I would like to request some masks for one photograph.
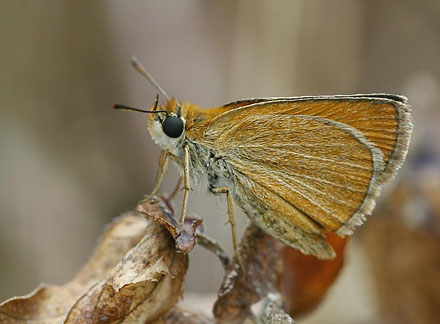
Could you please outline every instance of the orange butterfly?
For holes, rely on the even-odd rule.
[[[323,259],[331,258],[336,255],[323,234],[329,231],[342,236],[348,235],[370,215],[382,185],[391,180],[405,160],[412,127],[409,107],[404,96],[384,94],[371,94],[248,99],[234,102],[217,108],[203,109],[195,105],[170,99],[144,68],[133,58],[133,66],[152,82],[167,101],[159,106],[158,97],[150,112],[117,104],[114,108],[148,112],[148,129],[154,141],[162,147],[160,167],[152,195],[157,192],[167,168],[168,158],[172,159],[183,172],[184,192],[181,219],[182,225],[186,214],[188,196],[193,184],[197,184],[214,194],[226,196],[234,246],[237,248],[234,210],[236,206],[257,225],[271,235],[306,254],[311,254]]]

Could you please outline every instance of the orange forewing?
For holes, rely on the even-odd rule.
[[[206,131],[203,144],[220,156],[234,169],[235,197],[241,206],[248,205],[257,209],[259,213],[250,213],[246,207],[249,217],[261,227],[288,245],[293,246],[308,254],[314,254],[326,258],[334,256],[321,234],[325,230],[336,232],[346,226],[351,227],[361,221],[363,216],[371,211],[372,205],[371,201],[375,197],[378,184],[378,177],[383,168],[382,153],[366,141],[360,132],[347,125],[315,116],[281,114],[276,111],[264,114],[249,114],[243,109],[237,109],[238,114],[226,120],[216,119]]]
[[[215,140],[213,145],[232,166],[247,177],[288,202],[326,228],[335,231],[355,212],[364,199],[374,173],[372,151],[351,132],[339,126],[319,118],[304,116],[292,116],[269,114],[263,116],[247,116],[226,131],[215,127],[221,133],[218,137],[216,132],[207,132],[206,141],[212,135]]]
[[[248,114],[264,114],[276,112],[285,114],[317,116],[344,123],[358,130],[371,142],[383,152],[385,167],[383,174],[383,181],[390,180],[402,162],[401,152],[406,151],[409,135],[408,131],[409,125],[409,107],[406,103],[406,97],[384,94],[361,95],[335,96],[296,97],[286,98],[269,98],[247,99],[231,103],[223,106],[234,110],[218,118],[233,118],[232,114],[237,113],[240,109],[235,108],[246,109]]]

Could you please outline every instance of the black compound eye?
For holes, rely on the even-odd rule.
[[[170,137],[172,138],[176,138],[180,137],[183,132],[184,128],[184,124],[181,118],[180,118],[176,116],[169,116],[163,121],[162,126],[162,128],[165,134]]]

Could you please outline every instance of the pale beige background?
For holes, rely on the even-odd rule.
[[[437,124],[440,83],[440,6],[437,0],[392,0],[240,1],[166,0],[144,1],[10,1],[0,3],[0,270],[0,299],[27,293],[41,282],[61,283],[71,278],[88,257],[104,225],[117,215],[132,208],[151,189],[159,152],[147,134],[145,116],[113,111],[110,106],[116,102],[142,107],[152,105],[156,91],[132,69],[127,61],[134,52],[170,95],[205,106],[217,106],[236,99],[248,97],[385,92],[404,94],[410,97],[416,119]],[[326,323],[365,323],[376,317],[367,265],[360,250],[352,245],[346,268],[320,312]],[[198,249],[191,256],[191,266],[186,289],[193,293],[216,293],[223,272],[217,260],[207,252]],[[208,233],[231,250],[230,234],[224,205],[200,193],[191,196],[189,210],[203,216]],[[172,171],[163,186],[168,192],[176,179]],[[247,222],[240,219],[241,228]]]

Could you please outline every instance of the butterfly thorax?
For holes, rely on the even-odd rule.
[[[204,187],[209,189],[221,187],[230,186],[232,181],[230,171],[227,164],[210,145],[204,142],[204,132],[212,120],[223,112],[230,109],[226,108],[202,108],[185,102],[180,103],[174,98],[155,108],[158,111],[163,111],[165,113],[149,114],[148,119],[148,128],[151,136],[156,143],[164,150],[172,154],[172,158],[176,163],[181,172],[183,169],[183,148],[185,145],[189,148],[191,169],[190,175],[193,181],[200,184]],[[184,124],[184,130],[180,136],[176,138],[169,137],[164,132],[162,124],[165,118],[170,115],[180,117]]]

